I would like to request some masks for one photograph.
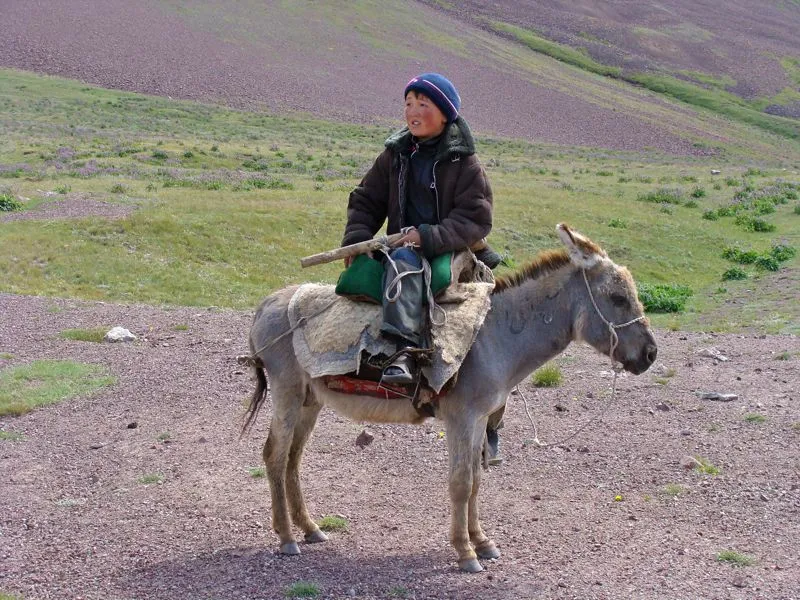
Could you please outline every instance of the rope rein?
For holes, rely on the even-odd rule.
[[[609,330],[610,339],[608,356],[611,362],[611,369],[613,373],[611,395],[599,414],[590,419],[569,435],[556,442],[549,443],[540,441],[538,437],[538,430],[529,410],[527,398],[517,384],[516,388],[517,392],[523,399],[526,413],[534,431],[534,437],[533,442],[537,447],[558,446],[563,444],[576,436],[590,425],[601,419],[615,400],[618,374],[622,367],[617,367],[617,362],[614,358],[614,352],[618,345],[618,337],[616,330],[629,326],[645,319],[645,314],[621,324],[615,324],[607,319],[602,313],[593,295],[585,269],[582,269],[582,274],[590,300],[597,314]]]

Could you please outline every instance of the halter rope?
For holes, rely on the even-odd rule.
[[[534,436],[533,443],[540,447],[560,445],[573,438],[591,424],[598,420],[603,416],[615,399],[616,393],[617,376],[621,369],[617,367],[613,354],[618,344],[618,338],[616,330],[629,326],[646,318],[644,314],[622,324],[615,324],[607,319],[602,313],[596,302],[589,283],[585,268],[581,268],[582,274],[590,300],[597,314],[609,330],[610,338],[608,354],[611,362],[611,367],[613,374],[611,395],[599,414],[585,423],[570,435],[554,443],[541,442],[538,438],[537,428],[529,410],[527,398],[517,384],[516,389],[523,399],[527,416],[534,430]]]

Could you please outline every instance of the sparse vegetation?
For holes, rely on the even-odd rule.
[[[22,434],[14,431],[8,431],[0,428],[0,441],[19,441],[23,439]]]
[[[557,364],[548,363],[535,371],[531,376],[531,380],[534,386],[539,387],[558,387],[563,381],[563,375],[560,368]]]
[[[96,365],[67,361],[39,360],[26,365],[15,366],[0,371],[0,416],[7,415],[19,416],[37,408],[75,397],[92,393],[115,382],[115,378],[106,374],[102,368]]]
[[[0,212],[8,212],[21,210],[23,207],[22,203],[18,201],[15,197],[8,193],[0,193]]]
[[[162,484],[165,480],[165,476],[161,473],[150,473],[141,476],[137,479],[137,483],[145,485],[154,484]]]
[[[761,424],[765,422],[767,418],[763,415],[758,413],[746,413],[743,418],[746,422],[756,424]]]
[[[321,518],[318,524],[321,530],[333,532],[342,531],[346,531],[349,525],[348,521],[342,517],[334,515],[331,515]]]
[[[676,284],[641,284],[639,287],[639,297],[647,312],[656,312],[665,313],[680,312],[684,310],[687,299],[692,296],[693,292],[688,286]]]
[[[318,585],[312,582],[303,581],[299,581],[288,586],[284,592],[284,596],[287,598],[316,598],[322,593]]]
[[[717,555],[717,560],[735,566],[740,567],[753,566],[756,562],[755,558],[750,555],[731,550],[722,550]]]
[[[670,498],[676,498],[682,494],[686,491],[685,487],[679,484],[670,483],[661,488],[660,492],[663,497]]]
[[[261,466],[254,466],[247,468],[249,475],[253,478],[262,478],[266,476],[265,467]]]
[[[694,458],[697,460],[698,464],[696,467],[697,471],[703,474],[713,475],[717,475],[720,473],[720,469],[707,460],[698,456]]]
[[[97,328],[86,329],[82,328],[62,330],[59,334],[60,338],[76,341],[80,341],[98,343],[103,342],[105,335],[109,329],[108,327],[95,327]]]

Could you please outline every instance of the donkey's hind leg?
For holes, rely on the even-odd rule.
[[[300,466],[304,448],[315,426],[322,405],[315,402],[309,389],[307,400],[301,409],[300,416],[295,428],[292,442],[288,458],[286,488],[293,523],[304,531],[304,538],[307,543],[325,542],[328,538],[311,518],[308,512],[300,483]]]
[[[263,449],[263,457],[270,486],[272,505],[272,525],[280,540],[280,553],[294,555],[301,553],[292,532],[287,493],[287,488],[292,486],[287,480],[287,470],[290,452],[293,445],[298,422],[303,420],[300,415],[305,395],[301,387],[296,384],[285,385],[278,378],[273,378],[274,383],[272,391],[273,411],[268,437]]]

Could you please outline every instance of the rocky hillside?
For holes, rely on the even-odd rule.
[[[800,21],[793,3],[769,13],[776,29],[736,39],[689,10],[690,2],[676,2],[677,25],[661,25],[647,3],[629,15],[590,3],[530,2],[495,2],[490,15],[476,2],[459,3],[458,11],[418,2],[400,3],[379,0],[351,3],[287,3],[151,0],[78,0],[67,3],[51,3],[40,0],[8,0],[3,7],[4,36],[0,36],[0,66],[58,75],[107,87],[279,112],[298,112],[322,118],[394,126],[399,123],[401,90],[408,79],[421,71],[436,70],[450,75],[464,97],[463,113],[479,133],[523,138],[540,142],[638,151],[649,147],[676,154],[713,154],[730,144],[745,144],[762,132],[622,81],[594,74],[544,55],[486,25],[488,18],[539,30],[570,43],[578,40],[594,54],[604,47],[623,66],[666,64],[722,77],[731,65],[759,76],[748,79],[730,69],[735,89],[744,95],[771,94],[786,84],[787,73],[778,73],[775,57],[791,57],[793,22]],[[670,51],[674,64],[664,58],[667,41],[701,35],[704,44],[685,44]],[[704,57],[719,56],[717,70],[684,49],[700,47]],[[731,21],[742,35],[750,35],[741,7]],[[750,28],[758,32],[767,17],[759,17]],[[768,143],[797,145],[784,137]],[[624,40],[641,41],[636,48]]]

